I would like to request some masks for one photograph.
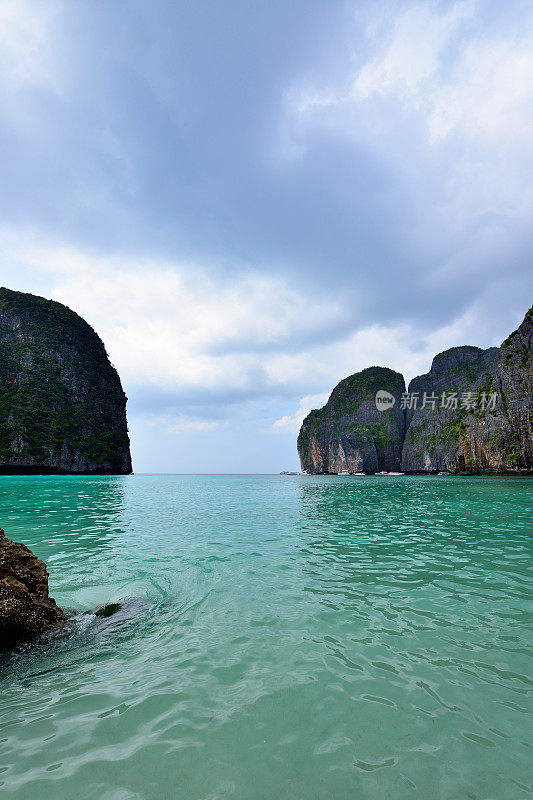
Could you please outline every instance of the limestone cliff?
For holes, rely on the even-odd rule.
[[[0,473],[130,473],[132,468],[126,417],[126,399],[118,374],[109,361],[103,343],[93,329],[80,317],[62,304],[31,295],[0,288]]]
[[[453,471],[464,470],[471,465],[471,454],[466,444],[466,432],[470,429],[473,415],[463,406],[463,399],[470,393],[475,396],[483,393],[487,395],[493,391],[495,373],[498,356],[498,348],[482,349],[470,346],[452,348],[437,355],[434,359],[429,373],[415,378],[409,383],[408,393],[417,400],[417,409],[406,409],[407,427],[402,456],[402,470],[408,472],[441,471]],[[442,407],[442,393],[456,398],[449,401],[449,407]],[[434,404],[426,404],[423,408],[424,397],[438,397]]]
[[[410,473],[447,471],[454,473],[490,474],[533,474],[533,309],[529,310],[519,328],[507,338],[500,348],[454,347],[436,356],[428,373],[415,378],[409,383],[408,398],[400,398],[405,389],[402,376],[385,368],[372,367],[343,380],[334,390],[324,408],[311,412],[303,422],[298,439],[298,448],[302,469],[314,474],[337,473],[344,468],[351,472],[402,471]],[[375,396],[379,389],[389,391],[396,400],[394,406],[383,412],[376,407]],[[409,407],[415,396],[417,407]]]
[[[304,420],[298,438],[298,450],[303,470],[313,474],[336,473],[344,469],[353,472],[369,472],[398,470],[400,466],[402,442],[404,437],[405,419],[399,401],[406,387],[403,376],[387,368],[371,367],[342,380],[334,389],[327,403],[322,409],[313,411]],[[375,398],[377,390],[385,390],[396,398],[395,406],[386,411],[381,411],[376,407]]]
[[[408,424],[403,450],[402,464],[405,471],[428,471],[445,470],[457,473],[519,474],[533,472],[533,310],[530,309],[521,325],[500,347],[482,351],[475,348],[454,348],[436,357],[429,373],[410,382],[409,391],[432,392],[453,391],[463,393],[494,395],[496,405],[483,407],[448,409],[427,407],[408,413]]]

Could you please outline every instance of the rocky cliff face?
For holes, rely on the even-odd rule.
[[[505,464],[507,469],[533,471],[533,306],[527,313],[522,324],[505,340],[500,349],[494,384],[498,400],[494,416],[494,426],[498,428],[498,434],[494,436],[487,432],[484,438],[486,444],[488,457],[501,465]]]
[[[371,367],[344,379],[334,389],[327,403],[322,409],[311,412],[304,421],[298,437],[298,447],[302,468],[312,474],[337,473],[343,469],[353,472],[393,471],[400,469],[401,451],[405,429],[405,415],[400,409],[400,399],[406,383],[401,375],[387,368]],[[376,392],[381,389],[388,392],[396,398],[395,406],[386,411],[377,410],[375,400]]]
[[[0,651],[8,650],[23,642],[28,641],[60,625],[66,618],[53,599],[49,597],[48,582],[48,574],[45,564],[40,560],[24,545],[5,538],[4,530],[0,529]]]
[[[459,396],[468,391],[477,396],[495,394],[494,408],[490,403],[484,408],[478,402],[474,408],[436,409],[427,408],[409,412],[408,425],[403,451],[403,467],[405,471],[424,471],[447,470],[451,472],[506,474],[533,472],[533,309],[530,309],[521,325],[500,347],[474,353],[477,348],[455,348],[439,355],[434,360],[430,373],[415,379],[409,384],[409,391],[459,391]]]
[[[404,385],[402,376],[389,370],[374,367],[350,377],[337,385],[324,409],[311,412],[304,421],[298,439],[298,447],[302,468],[311,473],[337,473],[341,470],[373,472],[378,471],[430,472],[447,471],[454,473],[491,474],[533,474],[533,309],[530,309],[521,325],[499,348],[482,349],[469,346],[452,348],[436,356],[428,373],[413,379],[408,387],[408,398],[401,402]],[[380,412],[374,403],[377,389],[387,390],[397,399],[394,408]]]
[[[95,332],[82,318],[61,304],[31,295],[0,288],[0,472],[131,473],[131,461],[126,416],[126,398],[116,371],[109,361],[103,343]]]
[[[406,409],[407,427],[402,456],[402,471],[414,472],[466,470],[470,465],[472,456],[466,444],[465,435],[472,425],[474,413],[481,414],[479,410],[471,414],[463,405],[468,397],[478,406],[477,397],[485,392],[487,396],[493,391],[498,353],[498,348],[483,350],[476,347],[466,346],[453,348],[437,355],[434,359],[429,373],[412,379],[407,390],[412,398],[416,398],[417,409]],[[422,405],[427,397],[437,397],[436,401]],[[442,405],[442,393],[446,393],[448,407]]]

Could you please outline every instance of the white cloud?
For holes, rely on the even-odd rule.
[[[533,164],[530,121],[533,115],[533,9],[506,15],[499,31],[484,26],[483,13],[474,2],[457,2],[444,11],[430,1],[395,4],[383,3],[377,12],[372,5],[372,24],[367,27],[368,57],[362,62],[358,52],[347,55],[343,78],[289,90],[285,137],[293,142],[284,146],[285,156],[304,157],[305,143],[318,130],[352,139],[378,153],[402,180],[414,211],[419,203],[420,230],[427,236],[427,226],[447,233],[448,240],[484,214],[497,214],[522,221],[530,218],[533,207],[533,192],[529,178]],[[360,32],[353,32],[355,49]]]
[[[285,415],[273,423],[273,428],[276,432],[289,433],[293,434],[298,432],[304,419],[312,409],[319,408],[323,406],[327,401],[329,395],[327,392],[313,395],[306,395],[300,399],[298,408],[293,415]]]
[[[396,18],[392,28],[390,41],[380,53],[361,68],[353,82],[351,93],[354,100],[363,101],[375,96],[398,102],[405,108],[419,111],[431,141],[435,141],[456,134],[478,142],[503,137],[528,139],[533,97],[533,42],[532,33],[533,13],[523,28],[518,22],[512,30],[486,36],[478,27],[475,34],[465,35],[465,28],[475,20],[473,4],[460,2],[441,15],[432,13],[430,5],[414,3]],[[453,46],[455,50],[453,56],[449,51]]]
[[[382,123],[389,131],[397,126],[398,118],[392,111],[390,102],[407,111],[417,112],[431,140],[439,140],[456,133],[476,140],[498,136],[520,137],[524,142],[530,139],[529,123],[533,98],[533,11],[522,21],[518,14],[509,28],[498,33],[485,33],[472,2],[459,2],[440,14],[431,3],[412,2],[403,6],[395,15],[385,3],[381,24],[369,26],[370,58],[354,70],[350,59],[342,83],[336,86],[310,87],[289,92],[291,109],[305,125],[316,114],[333,113],[340,108],[353,108],[378,99],[385,103]],[[353,135],[364,135],[368,120],[377,121],[367,106],[367,121],[359,114]],[[355,119],[349,116],[345,119],[348,125],[355,123]],[[337,124],[343,119],[337,116]]]
[[[55,71],[56,55],[53,43],[53,28],[59,10],[55,2],[42,2],[36,3],[29,0],[0,0],[0,80],[9,90],[16,90],[26,85],[43,86],[49,88],[56,88],[56,76]]]
[[[51,288],[43,293],[71,307],[98,331],[127,388],[141,386],[152,396],[184,397],[182,409],[170,414],[145,413],[146,420],[173,433],[212,431],[226,424],[230,401],[259,397],[256,412],[264,418],[269,403],[280,402],[282,397],[300,398],[295,412],[267,422],[271,432],[296,433],[308,410],[323,405],[335,385],[346,376],[371,365],[389,366],[409,378],[428,370],[434,354],[458,344],[498,345],[510,329],[495,331],[492,314],[510,290],[504,278],[458,318],[447,325],[430,331],[408,324],[358,326],[357,319],[334,339],[329,336],[343,310],[342,304],[308,295],[305,287],[297,288],[261,273],[236,276],[222,280],[209,272],[178,264],[95,257],[75,249],[53,247],[37,242],[28,244],[30,234],[3,230],[4,255],[0,254],[0,273],[3,263],[23,268],[45,278]],[[212,397],[220,397],[220,408],[211,416],[204,412]],[[202,403],[204,411],[195,414],[195,402]],[[170,401],[169,408],[181,401]]]
[[[190,417],[186,415],[172,415],[168,414],[160,415],[151,415],[145,415],[145,423],[151,426],[161,426],[170,434],[188,433],[211,432],[219,428],[227,426],[227,422],[222,420],[213,420]]]
[[[489,144],[503,137],[507,138],[507,144],[519,142],[530,143],[530,124],[533,107],[533,41],[530,32],[519,36],[510,36],[500,41],[487,40],[469,44],[453,69],[449,80],[439,87],[428,87],[425,99],[429,132],[432,139],[442,139],[456,132],[475,141],[484,140]]]
[[[317,336],[336,322],[341,312],[340,304],[304,293],[280,279],[258,272],[222,279],[200,268],[181,264],[94,257],[71,248],[57,248],[40,244],[22,245],[12,237],[5,258],[48,273],[53,283],[51,296],[72,308],[91,323],[104,340],[110,357],[127,383],[151,384],[167,390],[190,389],[247,391],[258,384],[277,386],[290,382],[292,377],[272,367],[290,343]]]
[[[402,102],[420,109],[427,101],[427,96],[437,78],[442,52],[462,21],[470,15],[469,4],[458,3],[442,15],[432,14],[430,5],[414,3],[394,18],[385,47],[381,50],[380,54],[363,65],[356,76],[351,88],[352,97],[357,100],[366,100],[374,94],[385,96],[390,95],[397,96]]]

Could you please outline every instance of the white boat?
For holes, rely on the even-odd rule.
[[[356,477],[364,477],[365,475],[365,473],[363,472],[356,472],[352,474]]]
[[[391,472],[387,474],[391,475],[403,475],[406,473],[400,472]]]
[[[337,473],[340,476],[350,476],[351,473],[345,469],[344,469]]]
[[[447,475],[451,474],[450,473],[446,471],[442,471],[437,474],[440,476]]]
[[[379,475],[389,475],[389,473],[385,471],[381,471],[375,474]]]

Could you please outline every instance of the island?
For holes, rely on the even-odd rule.
[[[454,474],[533,474],[533,307],[518,328],[500,346],[486,349],[470,346],[454,347],[434,357],[430,372],[412,379],[406,391],[403,375],[383,367],[371,367],[346,378],[337,384],[324,408],[311,411],[302,423],[297,443],[302,470],[309,474],[370,473],[398,471],[414,474],[447,472]],[[386,392],[390,399],[389,407],[378,407],[375,396],[379,392]]]
[[[0,288],[0,474],[130,474],[132,469],[126,412],[126,398],[118,373],[109,360],[103,342],[90,325],[76,313],[60,303],[30,294]]]

